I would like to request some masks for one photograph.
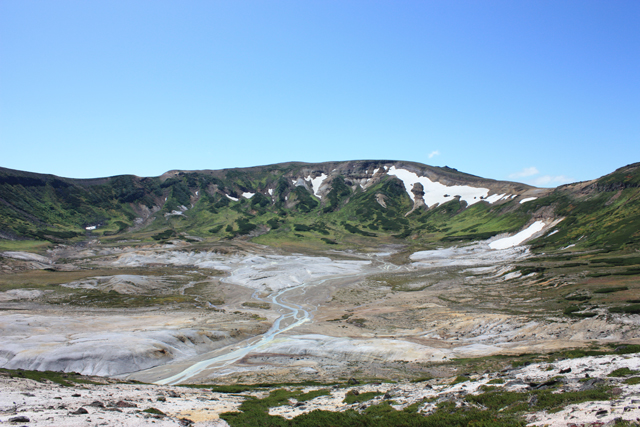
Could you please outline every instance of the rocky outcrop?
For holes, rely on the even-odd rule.
[[[386,209],[387,207],[385,200],[386,196],[382,194],[378,193],[376,195],[376,199],[377,203],[381,205],[382,207]]]
[[[414,196],[414,203],[413,207],[410,211],[405,214],[405,218],[406,217],[421,207],[429,209],[424,200],[424,189],[423,185],[419,183],[415,183],[412,189],[412,193]]]

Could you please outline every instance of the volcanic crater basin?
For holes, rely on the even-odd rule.
[[[604,314],[589,318],[569,317],[549,306],[550,296],[556,298],[575,280],[569,276],[548,280],[535,273],[522,274],[519,264],[531,256],[526,245],[492,250],[489,241],[469,245],[414,253],[404,265],[390,262],[398,250],[367,252],[286,253],[252,244],[231,251],[192,249],[188,246],[167,245],[143,248],[94,249],[86,256],[65,248],[65,263],[78,263],[79,271],[42,273],[39,284],[22,288],[22,294],[5,287],[0,318],[0,367],[60,370],[170,384],[184,383],[285,382],[308,380],[332,381],[355,376],[399,379],[451,374],[445,363],[457,358],[547,351],[586,345],[593,341],[615,342],[639,340],[640,316]],[[55,265],[54,259],[38,259],[39,264]],[[21,258],[12,253],[12,263]]]

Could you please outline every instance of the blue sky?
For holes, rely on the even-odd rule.
[[[313,162],[361,159],[398,159],[451,167],[488,178],[515,180],[545,186],[595,178],[640,159],[640,3],[636,1],[444,1],[351,1],[347,0],[235,1],[64,1],[1,0],[0,5],[0,166],[71,177],[96,177],[130,173],[152,177],[172,169],[216,169],[295,161]]]

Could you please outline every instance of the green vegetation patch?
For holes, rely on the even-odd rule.
[[[505,413],[523,413],[527,411],[542,411],[540,410],[553,411],[558,410],[570,404],[575,404],[587,401],[598,401],[609,400],[611,396],[606,388],[581,391],[565,391],[561,393],[554,393],[550,390],[539,390],[527,392],[509,392],[504,390],[498,389],[478,395],[467,395],[466,400],[471,403],[479,404],[492,411],[499,411]]]
[[[350,390],[350,391],[346,393],[345,398],[343,401],[344,403],[349,404],[369,401],[375,397],[384,394],[379,392],[372,392],[358,393],[354,390]]]
[[[345,229],[346,230],[351,233],[355,234],[359,234],[363,236],[370,237],[377,237],[377,234],[365,231],[360,229],[356,226],[350,224],[346,222],[341,223]]]
[[[465,382],[470,381],[470,378],[466,376],[462,375],[461,376],[457,376],[451,383],[453,385]]]
[[[614,266],[624,266],[635,265],[640,264],[640,257],[616,257],[612,258],[607,258],[593,259],[588,262],[593,263],[603,263],[608,264]]]
[[[150,237],[153,239],[157,241],[166,240],[168,239],[176,236],[176,232],[172,229],[168,229],[164,231],[156,234]]]
[[[149,408],[142,411],[140,412],[146,413],[163,416],[165,416],[167,415],[163,412],[157,409],[152,407],[153,408]]]
[[[585,295],[572,295],[568,296],[564,296],[565,300],[572,301],[587,301],[591,299],[591,296]]]
[[[564,314],[569,316],[576,317],[586,318],[593,317],[597,315],[597,313],[593,312],[581,312],[586,309],[585,308],[575,305],[571,305],[573,306],[566,307],[563,312]]]
[[[246,218],[241,218],[236,221],[238,228],[237,234],[241,235],[245,235],[249,234],[257,228],[257,225],[256,225],[252,223]]]
[[[68,373],[52,371],[37,371],[17,369],[10,369],[0,368],[0,373],[7,375],[11,378],[24,378],[40,382],[50,381],[65,387],[72,387],[78,384],[101,384],[99,383],[88,380],[78,373]]]
[[[269,403],[272,407],[282,403],[287,404],[282,400],[287,398],[287,393],[272,394],[268,397],[262,400],[250,398],[239,407],[242,412],[230,412],[219,415],[233,427],[349,427],[384,427],[395,426],[418,427],[499,427],[523,427],[526,423],[521,418],[508,414],[503,414],[496,411],[484,411],[474,408],[456,408],[454,404],[450,402],[441,403],[434,413],[426,416],[417,412],[421,402],[417,404],[400,411],[396,410],[387,402],[369,406],[361,412],[350,410],[339,412],[335,412],[316,410],[289,420],[280,417],[268,415]]]
[[[629,305],[620,307],[614,307],[609,309],[609,312],[614,313],[636,314],[640,314],[640,304],[631,304],[633,305]]]
[[[623,345],[612,343],[607,345],[610,349],[599,350],[577,349],[567,350],[554,354],[549,358],[554,360],[558,358],[577,358],[589,356],[597,356],[615,354],[631,354],[640,352],[640,345],[632,344],[623,344]]]
[[[142,307],[173,304],[192,303],[196,302],[195,296],[189,295],[143,295],[121,294],[113,290],[106,292],[98,290],[83,290],[71,294],[61,300],[57,301],[58,304],[67,304],[79,306],[87,306],[125,308]]]
[[[616,292],[625,291],[629,289],[627,286],[620,286],[618,287],[613,287],[601,288],[593,291],[594,293],[601,294],[612,293]]]
[[[271,308],[271,304],[264,302],[244,302],[242,305],[246,307],[252,308],[263,309],[267,310]]]
[[[640,373],[639,371],[635,371],[630,369],[626,367],[622,368],[620,368],[613,371],[607,376],[612,377],[625,377],[633,375]]]
[[[546,270],[548,270],[544,267],[538,266],[521,266],[523,267],[518,267],[518,271],[524,276],[528,275],[532,273],[542,273]]]

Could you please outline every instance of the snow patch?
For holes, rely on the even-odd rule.
[[[486,201],[490,203],[493,203],[503,199],[506,194],[507,193],[502,193],[504,194],[497,194],[491,195],[488,197],[484,199]]]
[[[255,195],[255,193],[248,192],[244,192],[243,191],[242,196],[245,198],[249,199]]]
[[[321,175],[315,178],[311,178],[310,174],[305,180],[311,180],[313,192],[316,197],[321,198],[320,193],[319,195],[319,190],[322,184],[328,177],[326,174],[322,173]]]
[[[443,248],[433,250],[421,251],[413,253],[410,258],[414,265],[423,268],[442,268],[450,266],[471,266],[492,264],[525,258],[529,255],[528,247],[524,246],[509,248],[498,251],[490,249],[486,242],[476,242],[467,246]],[[510,271],[510,268],[504,270],[498,271],[495,277],[498,277]]]
[[[520,205],[521,204],[537,199],[537,197],[530,197],[528,198],[523,199],[520,201]]]
[[[483,188],[477,188],[466,186],[446,186],[440,183],[431,181],[429,178],[418,176],[417,174],[404,169],[397,169],[392,165],[388,170],[388,174],[398,177],[403,183],[410,198],[414,201],[414,196],[411,191],[415,183],[421,183],[425,193],[424,197],[425,205],[430,206],[440,203],[445,203],[453,199],[458,196],[470,206],[483,200],[488,196],[489,189]]]
[[[545,227],[545,223],[541,221],[536,221],[527,228],[521,231],[513,236],[497,240],[488,244],[491,249],[504,249],[516,246],[528,239],[533,235],[541,230]]]
[[[87,230],[94,230],[98,227],[94,225],[95,226],[88,226],[84,228]]]
[[[268,192],[271,197],[273,195],[273,191],[275,190],[272,189],[268,189]]]
[[[558,232],[559,232],[559,230],[555,230],[553,231],[546,236],[544,237],[548,237]]]
[[[233,197],[229,195],[227,195],[225,194],[227,198],[233,201],[238,201],[238,198]]]

